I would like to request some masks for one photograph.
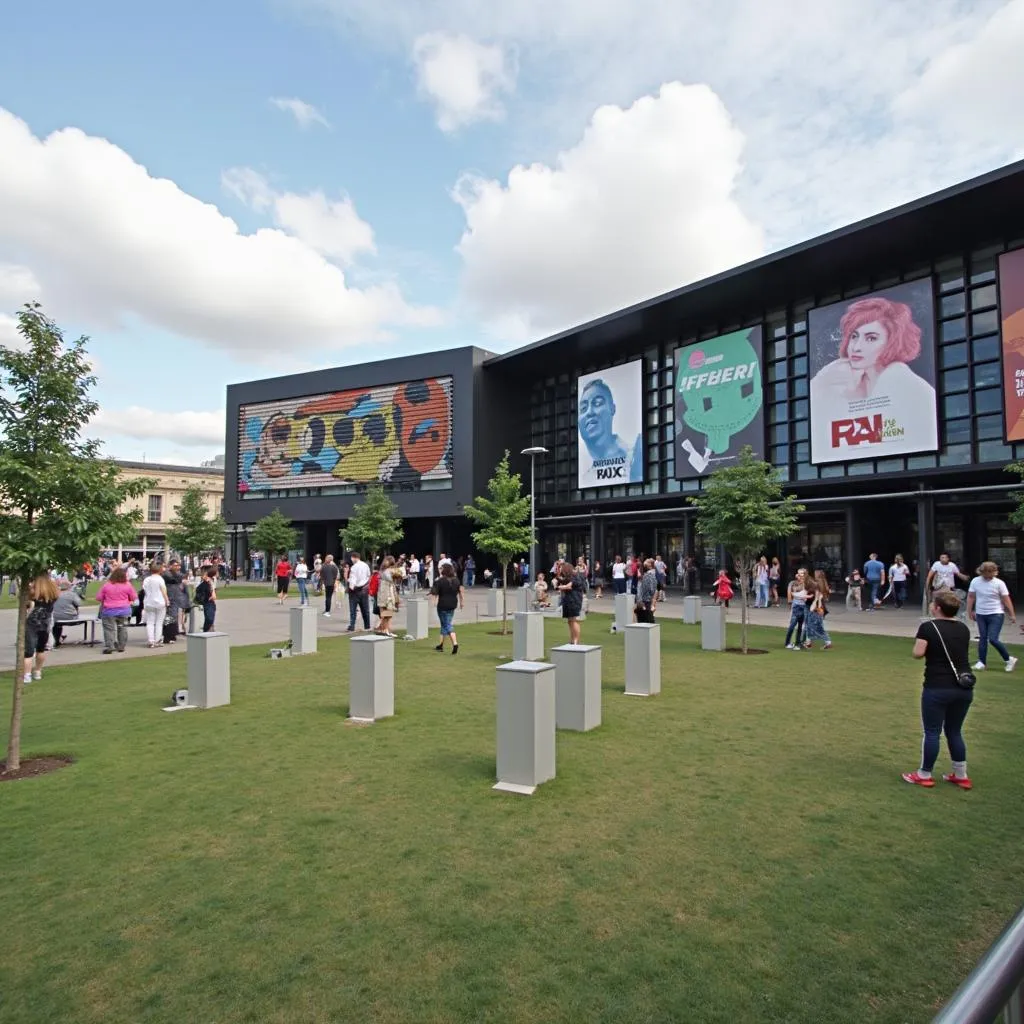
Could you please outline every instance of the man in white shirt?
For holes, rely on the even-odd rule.
[[[970,583],[967,599],[967,609],[969,617],[977,622],[979,636],[978,660],[974,667],[976,671],[985,669],[989,642],[1004,660],[1006,672],[1011,672],[1017,664],[1017,658],[1011,656],[998,638],[1006,615],[1015,623],[1015,610],[1006,585],[998,576],[998,567],[994,562],[986,561],[979,568],[979,574]]]
[[[414,554],[410,556],[409,567],[409,592],[412,594],[416,593],[419,585],[419,578],[421,570],[421,564],[419,559]]]
[[[956,563],[951,562],[948,553],[943,552],[931,567],[926,582],[926,587],[936,591],[955,589],[955,582],[958,577],[967,583],[969,577],[962,573]]]
[[[438,571],[446,564],[453,565],[452,560],[447,556],[445,552],[441,552],[437,565],[438,565]]]
[[[371,575],[369,566],[361,558],[357,552],[351,552],[350,556],[351,566],[347,580],[350,615],[350,621],[346,632],[353,632],[355,628],[357,607],[361,614],[365,631],[370,629],[370,601],[368,587]]]

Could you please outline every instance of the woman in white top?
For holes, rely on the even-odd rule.
[[[308,586],[309,570],[304,558],[300,556],[293,570],[293,575],[297,583],[300,597],[300,606],[308,604]]]
[[[614,561],[612,568],[612,573],[613,589],[616,594],[624,594],[626,591],[626,566],[621,555],[616,555]]]
[[[907,584],[910,574],[910,568],[905,564],[902,554],[895,554],[894,563],[890,566],[889,573],[890,581],[893,589],[895,605],[901,609],[907,598]]]
[[[144,604],[143,614],[146,626],[148,645],[152,649],[162,643],[163,624],[169,603],[167,589],[161,573],[162,568],[155,560],[150,567],[150,573],[143,582]]]
[[[986,561],[979,566],[977,575],[970,583],[967,600],[968,616],[977,621],[979,636],[979,648],[978,661],[974,666],[975,670],[985,670],[989,642],[1004,659],[1005,671],[1011,672],[1017,664],[1017,657],[1012,657],[998,638],[1006,615],[1015,622],[1015,610],[1005,583],[998,578],[998,567],[994,562]]]

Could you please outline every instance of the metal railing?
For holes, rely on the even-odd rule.
[[[937,1016],[933,1020],[933,1024],[1024,1024],[1024,908],[1022,908]]]

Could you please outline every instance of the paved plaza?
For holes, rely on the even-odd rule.
[[[225,598],[218,604],[217,627],[230,635],[232,647],[264,644],[269,648],[286,644],[289,634],[289,609],[298,605],[297,595],[291,596],[283,608],[269,592],[266,598]],[[919,608],[889,609],[873,612],[848,611],[841,602],[834,602],[826,623],[830,632],[840,634],[849,632],[912,638],[921,619]],[[157,657],[185,649],[184,637],[177,644],[148,649],[144,626],[130,626],[128,648],[123,655],[102,656],[100,643],[90,646],[77,643],[81,628],[66,631],[67,643],[49,654],[49,666],[140,657]],[[599,642],[608,631],[613,607],[612,597],[607,592],[601,600],[590,599],[588,616],[582,627],[583,642]],[[0,610],[0,670],[13,668],[16,613],[14,609]],[[456,624],[495,621],[487,615],[487,590],[482,586],[467,591],[465,610],[456,613]],[[318,636],[324,638],[347,635],[348,615],[347,600],[340,609],[336,605],[331,619],[318,614]],[[788,607],[749,610],[749,621],[755,625],[785,627],[788,621]],[[662,622],[682,619],[682,594],[671,593],[668,601],[659,606],[658,617]],[[729,643],[738,642],[739,608],[735,602],[728,612],[728,622],[733,629]],[[1009,623],[1003,639],[1009,643],[1018,643],[1021,637],[1016,627]],[[404,601],[395,618],[395,629],[400,632],[406,628]],[[322,611],[324,601],[322,597],[312,599],[318,611]],[[430,622],[432,633],[437,631],[436,617],[432,612]],[[86,614],[95,613],[95,609],[85,608]],[[97,639],[102,632],[97,625]]]

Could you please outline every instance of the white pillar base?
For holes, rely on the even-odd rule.
[[[349,717],[351,721],[369,723],[394,715],[394,638],[375,635],[354,636],[350,642],[350,682]]]
[[[317,610],[310,605],[289,608],[290,626],[291,655],[317,654]]]
[[[722,605],[704,607],[701,622],[701,646],[703,650],[718,651],[724,651],[726,647],[726,617],[727,609]]]
[[[651,696],[661,692],[660,661],[660,626],[656,624],[640,623],[631,625],[626,628],[625,656],[626,695]]]
[[[531,796],[538,785],[555,777],[555,701],[556,671],[552,664],[518,660],[499,666],[496,671],[497,695],[497,711],[496,790]]]
[[[405,603],[406,610],[407,634],[416,640],[426,639],[429,634],[429,603],[422,599],[412,599]]]
[[[703,601],[701,597],[691,595],[683,597],[683,620],[684,624],[697,624],[701,622]]]
[[[601,647],[596,645],[562,645],[551,650],[551,661],[556,670],[556,728],[577,731],[589,731],[600,726],[602,717],[601,696],[602,675],[601,662]]]
[[[544,616],[540,612],[515,612],[513,623],[513,657],[515,661],[540,662],[544,656]]]
[[[230,704],[230,655],[229,634],[222,632],[186,634],[187,687],[191,704],[197,707],[206,709]]]
[[[635,604],[635,597],[630,594],[614,594],[614,615],[613,632],[622,632],[633,623],[633,611]]]

